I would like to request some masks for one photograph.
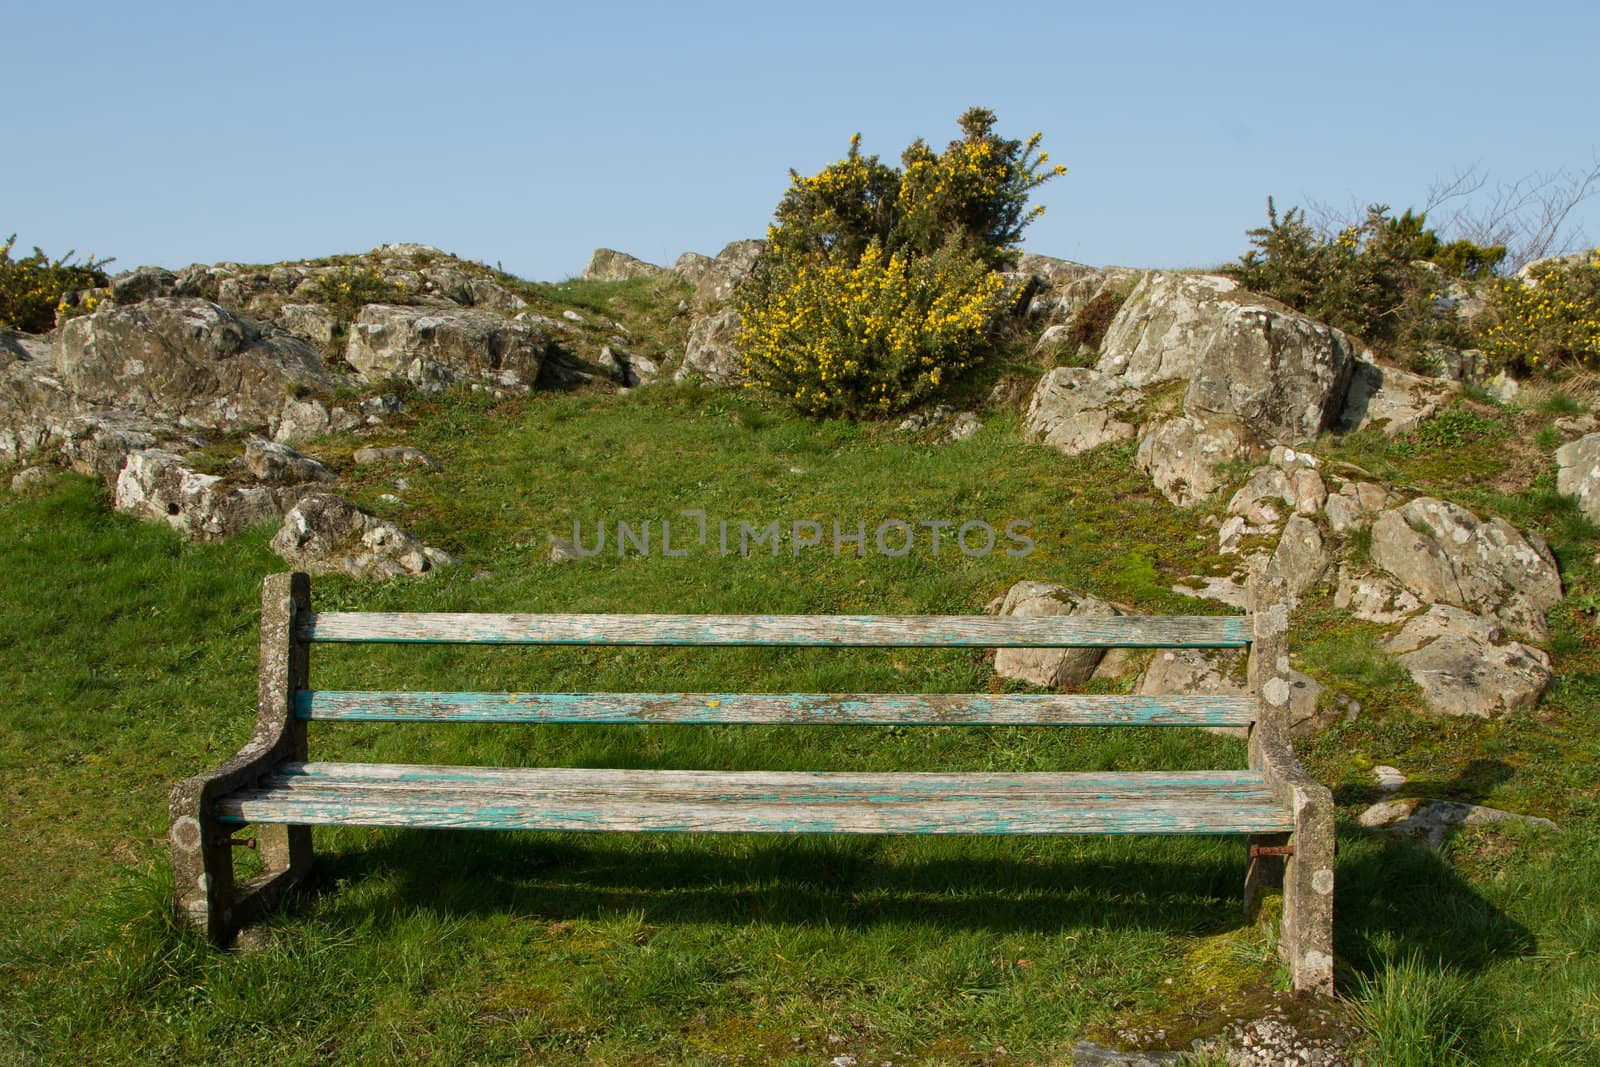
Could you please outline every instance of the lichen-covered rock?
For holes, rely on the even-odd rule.
[[[149,519],[165,522],[191,539],[219,541],[255,525],[279,519],[307,491],[306,487],[273,485],[236,485],[221,477],[193,471],[181,456],[159,449],[148,449],[130,454],[116,481],[114,497],[115,508]]]
[[[282,410],[269,424],[273,439],[279,443],[291,445],[315,439],[332,432],[341,432],[356,428],[363,421],[356,414],[341,406],[331,408],[318,398],[303,399],[291,397],[284,405]]]
[[[1600,433],[1592,433],[1560,447],[1555,453],[1558,466],[1557,491],[1576,500],[1582,513],[1593,522],[1600,523]]]
[[[421,575],[455,562],[448,554],[427,545],[397,525],[364,512],[349,500],[333,494],[313,493],[305,496],[284,517],[282,526],[272,540],[271,549],[294,567],[313,573],[346,573],[358,579],[377,579]]]
[[[48,342],[43,338],[14,331],[0,330],[0,463],[16,462],[60,439],[64,425],[74,414],[76,406],[67,388],[55,373],[50,359]]]
[[[1547,818],[1518,814],[1480,805],[1435,799],[1399,798],[1377,802],[1362,812],[1358,820],[1362,827],[1430,848],[1440,848],[1452,833],[1464,827],[1513,824],[1559,832],[1559,826]]]
[[[1210,337],[1199,353],[1184,398],[1184,411],[1189,414],[1209,413],[1236,417],[1249,426],[1254,434],[1290,443],[1313,437],[1331,424],[1343,403],[1356,353],[1356,343],[1343,333],[1300,314],[1265,303],[1232,305],[1224,301],[1217,309]]]
[[[1078,684],[1090,679],[1100,662],[1105,650],[1096,648],[1034,649],[1004,649],[996,649],[995,672],[1002,676],[1049,688]],[[1058,584],[1033,581],[1019,581],[1009,589],[998,614],[1031,617],[1074,615],[1083,616],[1116,616],[1122,613],[1114,606],[1090,595],[1074,592]]]
[[[694,287],[694,302],[702,307],[725,303],[731,299],[738,286],[750,273],[766,242],[759,240],[738,240],[728,244],[714,258],[695,253],[686,253],[674,263],[673,272]]]
[[[1246,654],[1240,650],[1169,649],[1156,652],[1137,685],[1136,693],[1154,696],[1194,694],[1245,696],[1249,694]],[[1336,709],[1326,710],[1322,707],[1323,686],[1308,675],[1292,669],[1289,674],[1290,689],[1289,712],[1292,733],[1296,736],[1309,734],[1325,725],[1329,719],[1344,714]],[[1215,727],[1209,731],[1227,735],[1244,736],[1245,728]]]
[[[1092,369],[1063,367],[1050,371],[1042,377],[1030,396],[1024,418],[1026,434],[1042,443],[1070,455],[1087,451],[1108,443],[1131,439],[1135,434],[1136,412],[1143,399],[1142,394],[1119,378],[1108,376]]]
[[[1221,298],[1240,289],[1234,280],[1216,275],[1194,275],[1157,272],[1146,275],[1134,288],[1107,329],[1096,370],[1123,378],[1128,385],[1141,388],[1167,381],[1192,379],[1200,364],[1201,355],[1215,333],[1226,307]]]
[[[1286,523],[1270,563],[1270,572],[1285,578],[1291,598],[1297,598],[1320,579],[1327,570],[1331,560],[1317,525],[1302,514],[1294,514]]]
[[[1334,426],[1338,432],[1346,433],[1371,427],[1380,428],[1385,436],[1392,438],[1413,430],[1424,420],[1437,413],[1458,388],[1454,383],[1424,377],[1393,367],[1358,359],[1354,365],[1342,407]]]
[[[1378,573],[1363,574],[1347,564],[1340,567],[1334,601],[1335,606],[1362,620],[1385,625],[1401,621],[1419,610],[1424,605],[1417,596],[1384,574]]]
[[[673,378],[679,382],[695,377],[712,384],[725,385],[737,384],[744,378],[743,359],[735,344],[742,320],[734,308],[724,308],[719,311],[698,317],[691,323],[683,361]]]
[[[1534,707],[1553,679],[1549,657],[1540,650],[1510,640],[1498,620],[1437,603],[1425,613],[1415,617],[1384,643],[1385,650],[1395,655],[1421,689],[1427,710],[1442,714],[1493,719],[1509,711]]]
[[[332,482],[337,476],[319,461],[283,444],[253,437],[246,443],[244,451],[237,461],[240,467],[258,482],[270,485],[297,485],[315,482]]]
[[[666,273],[666,268],[645,262],[625,253],[607,248],[599,248],[594,251],[580,276],[587,281],[620,281],[643,277],[651,277]]]
[[[328,307],[318,304],[287,304],[278,309],[276,321],[280,327],[326,349],[333,345],[339,325],[337,317]]]
[[[1382,486],[1371,482],[1346,481],[1338,482],[1336,491],[1327,497],[1323,509],[1330,531],[1336,535],[1345,536],[1366,528],[1388,503],[1388,493]]]
[[[529,390],[536,383],[547,346],[546,334],[526,322],[509,319],[495,313],[469,308],[444,308],[372,304],[365,306],[350,331],[345,359],[368,380],[396,377],[407,379],[425,391],[438,392],[458,381],[477,381],[511,389]]]
[[[159,446],[168,449],[198,447],[202,443],[199,438],[187,435],[169,424],[130,412],[106,411],[72,418],[63,426],[60,450],[75,471],[104,479],[109,485],[114,485],[130,454]]]
[[[1217,469],[1228,461],[1251,453],[1249,438],[1238,420],[1226,417],[1182,415],[1156,423],[1140,440],[1136,458],[1137,465],[1150,476],[1156,488],[1172,503],[1184,508],[1200,503],[1224,483]]]
[[[54,334],[53,357],[57,373],[78,403],[134,411],[187,425],[218,428],[264,425],[277,412],[285,394],[301,387],[330,393],[342,383],[307,341],[197,298],[157,297],[127,306],[110,306],[66,322]]]
[[[110,284],[111,299],[114,304],[124,306],[138,303],[158,297],[174,295],[179,277],[172,271],[152,266],[143,266],[112,278]]]
[[[1484,521],[1462,506],[1422,496],[1399,507],[1383,511],[1372,524],[1371,554],[1374,561],[1427,603],[1450,605],[1499,617],[1516,635],[1540,642],[1549,634],[1544,614],[1559,601],[1562,591],[1555,560],[1537,533],[1522,534],[1500,517]]]

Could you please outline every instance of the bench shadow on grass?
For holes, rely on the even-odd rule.
[[[633,837],[457,831],[389,831],[353,850],[324,852],[310,883],[289,909],[304,910],[319,896],[323,915],[336,921],[398,923],[421,909],[454,916],[513,915],[550,922],[638,914],[651,926],[682,922],[819,924],[864,929],[879,924],[931,924],[948,930],[1047,933],[1085,928],[1149,929],[1189,936],[1242,926],[1243,839],[1234,838],[947,839],[898,849],[880,838],[780,837]],[[1469,973],[1534,949],[1531,933],[1480,896],[1436,852],[1386,843],[1356,828],[1340,834],[1337,886],[1336,950],[1344,976],[1369,973],[1386,958],[1409,953]],[[369,881],[378,894],[354,893],[345,909],[335,887]]]

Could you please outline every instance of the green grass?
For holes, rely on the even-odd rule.
[[[0,708],[0,1062],[241,1062],[822,1063],[847,1052],[863,1063],[1054,1063],[1076,1039],[1136,1017],[1215,1027],[1283,984],[1268,938],[1243,923],[1238,906],[1244,861],[1239,841],[1205,838],[916,840],[318,830],[315,877],[234,953],[217,953],[173,926],[164,841],[168,785],[235,752],[252,723],[259,578],[280,567],[262,530],[225,545],[195,545],[108,511],[101,487],[70,476],[49,491],[0,500],[0,679],[9,698]],[[999,415],[972,441],[934,449],[883,426],[799,421],[738,394],[663,387],[630,395],[418,398],[392,438],[435,455],[440,471],[354,469],[350,437],[311,449],[343,472],[353,497],[463,559],[429,580],[373,585],[316,578],[318,605],[375,610],[973,612],[1020,578],[1055,580],[1152,612],[1221,610],[1167,589],[1211,559],[1215,536],[1156,495],[1123,448],[1070,458],[1020,443],[1014,421]],[[1339,862],[1339,982],[1368,1012],[1375,1041],[1414,1030],[1394,961],[1416,960],[1416,989],[1464,991],[1453,1008],[1420,1015],[1460,1023],[1460,1047],[1479,1063],[1581,1062],[1600,1051],[1600,836],[1594,768],[1600,669],[1586,615],[1559,609],[1552,646],[1562,681],[1538,713],[1494,723],[1439,722],[1414,714],[1408,683],[1376,649],[1374,634],[1309,597],[1294,630],[1298,662],[1363,701],[1363,716],[1305,745],[1314,773],[1335,786],[1347,821]],[[905,728],[328,726],[313,731],[313,753],[332,758],[532,765],[895,770],[1240,766],[1239,741],[1186,731]],[[903,651],[410,649],[318,649],[317,684],[444,688],[988,689],[993,675],[975,653]],[[1031,557],[841,554],[722,556],[696,545],[685,559],[629,555],[550,563],[549,538],[604,519],[680,523],[685,506],[735,521],[1028,520],[1037,546]],[[1347,823],[1372,797],[1367,769],[1377,761],[1402,765],[1422,790],[1552,815],[1566,827],[1560,836],[1477,830],[1454,839],[1445,858],[1371,840]],[[1581,583],[1594,532],[1545,499],[1513,492],[1502,506],[1543,516]]]

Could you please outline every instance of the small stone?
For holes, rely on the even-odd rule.
[[[1408,780],[1406,776],[1396,768],[1388,765],[1378,765],[1371,770],[1380,790],[1386,793],[1395,791],[1405,785]]]

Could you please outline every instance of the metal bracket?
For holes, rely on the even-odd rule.
[[[256,849],[256,839],[252,837],[240,839],[230,837],[227,842],[228,845],[235,848],[243,848]]]
[[[1295,847],[1291,844],[1279,846],[1252,844],[1249,849],[1249,854],[1251,859],[1267,856],[1293,856]]]

